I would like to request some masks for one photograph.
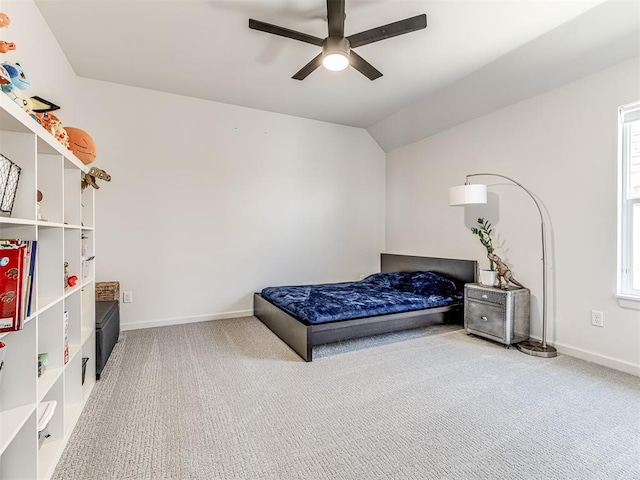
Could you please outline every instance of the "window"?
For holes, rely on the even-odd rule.
[[[619,159],[620,163],[619,188],[620,201],[619,206],[619,267],[618,294],[623,297],[633,297],[640,300],[640,102],[624,106],[619,108]]]

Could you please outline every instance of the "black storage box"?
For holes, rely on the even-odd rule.
[[[114,347],[118,340],[120,328],[119,301],[113,300],[111,301],[96,301],[95,315],[96,321],[96,379],[99,379],[102,371]]]

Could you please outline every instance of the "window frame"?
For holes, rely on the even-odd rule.
[[[640,288],[633,288],[634,274],[634,255],[640,255],[640,251],[634,253],[633,246],[633,235],[634,225],[633,221],[634,209],[640,209],[640,198],[629,198],[630,156],[630,149],[631,143],[629,137],[630,123],[640,120],[640,101],[619,107],[618,114],[618,253],[617,297],[621,299],[640,302]],[[640,283],[640,279],[636,279],[636,284]],[[638,226],[634,227],[638,230]]]

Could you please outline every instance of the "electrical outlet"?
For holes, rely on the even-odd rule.
[[[130,291],[124,291],[123,294],[123,302],[126,303],[132,303],[132,292]]]
[[[601,311],[592,310],[591,313],[591,321],[592,325],[600,327],[604,327],[604,325],[603,312]]]

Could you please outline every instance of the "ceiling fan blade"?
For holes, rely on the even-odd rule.
[[[295,74],[291,77],[297,80],[301,80],[305,79],[308,75],[318,68],[322,63],[322,54],[319,54],[315,57],[307,64]]]
[[[350,53],[350,65],[353,67],[372,81],[384,75],[374,67],[368,62],[361,57],[352,50]]]
[[[249,28],[284,37],[319,46],[322,46],[323,39],[310,35],[267,23],[252,19],[249,19]]]
[[[351,48],[355,48],[389,38],[426,28],[427,25],[426,14],[422,14],[417,16],[409,18],[368,30],[346,37],[349,41]]]
[[[345,9],[345,0],[327,0],[327,7],[328,29],[329,36],[336,37],[344,37]]]

